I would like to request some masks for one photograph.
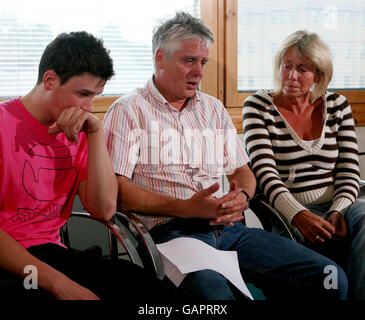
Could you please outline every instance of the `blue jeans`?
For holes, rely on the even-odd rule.
[[[359,198],[349,209],[345,215],[345,219],[348,227],[348,239],[346,246],[343,250],[345,252],[339,252],[340,256],[346,255],[346,260],[344,266],[349,282],[349,298],[357,300],[365,300],[365,200]],[[308,210],[321,216],[322,216],[327,212],[331,205],[331,203],[326,203],[324,204],[307,206]]]
[[[289,299],[293,300],[302,299],[345,299],[347,295],[347,279],[343,270],[331,260],[299,244],[260,229],[246,227],[241,223],[235,223],[233,227],[210,226],[207,220],[197,219],[183,219],[177,218],[165,224],[152,229],[151,234],[157,244],[179,237],[190,237],[198,239],[220,250],[226,250],[237,251],[240,268],[244,280],[253,284],[258,288],[262,289],[267,299]],[[232,300],[238,297],[227,280],[217,272],[210,270],[204,270],[196,272],[189,273],[179,287],[193,299],[224,300]],[[324,283],[327,275],[324,270],[327,265],[337,267],[337,288],[326,289]]]

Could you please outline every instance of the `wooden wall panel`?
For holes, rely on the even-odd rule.
[[[356,102],[362,100],[365,95],[365,91],[353,91],[349,92],[345,91],[337,91],[346,96],[349,101],[350,101],[356,126],[365,126],[365,102]],[[93,105],[93,112],[99,119],[103,120],[104,116],[106,112],[113,102],[119,98],[119,96],[114,96],[110,97],[99,97],[95,98]],[[232,107],[226,108],[237,130],[237,132],[242,133],[242,106],[237,107]],[[248,96],[253,93],[247,93],[246,96]]]
[[[118,99],[120,97],[118,96],[113,96],[111,97],[98,97],[94,99],[93,106],[93,111],[94,113],[98,113],[100,112],[105,113],[112,103]]]
[[[238,133],[242,133],[243,132],[242,125],[242,108],[240,107],[234,108],[230,107],[232,108],[227,108],[227,110],[232,120],[232,121],[236,128]]]
[[[223,16],[225,1],[219,0],[201,0],[201,17],[205,24],[207,26],[212,30],[214,37],[214,44],[210,49],[209,60],[205,67],[204,76],[201,82],[201,91],[217,98],[224,104],[224,77],[225,43],[224,30],[225,26],[224,15]]]
[[[357,126],[365,126],[365,103],[354,103],[352,104],[351,104],[353,115],[356,127]]]
[[[101,120],[103,120],[106,112],[108,109],[112,104],[115,101],[120,97],[118,96],[112,96],[110,97],[98,97],[94,99],[93,106],[93,113]]]

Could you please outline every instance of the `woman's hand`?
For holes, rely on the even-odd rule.
[[[302,233],[306,240],[312,244],[325,242],[327,240],[331,239],[335,233],[336,229],[330,222],[317,215],[313,213],[308,210],[303,210],[296,214],[293,219],[292,222],[299,230]]]
[[[335,233],[333,237],[333,240],[338,241],[343,241],[347,236],[347,224],[345,218],[337,211],[334,211],[330,212],[326,218],[326,219],[335,229]]]

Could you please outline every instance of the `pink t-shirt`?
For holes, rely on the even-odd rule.
[[[63,133],[52,135],[48,133],[48,128],[35,119],[26,109],[19,98],[0,103],[0,228],[6,232],[26,248],[30,246],[48,243],[55,243],[61,245],[59,230],[64,224],[68,218],[72,209],[74,198],[80,182],[86,178],[87,156],[87,137],[83,132],[79,134],[79,143],[73,143],[68,140]]]

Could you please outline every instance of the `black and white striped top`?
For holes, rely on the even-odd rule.
[[[305,209],[304,205],[325,203],[333,200],[332,205],[329,211],[336,210],[344,214],[357,197],[359,188],[359,166],[358,149],[353,118],[350,105],[344,96],[327,91],[324,96],[325,104],[323,115],[324,126],[320,138],[310,143],[299,138],[296,133],[280,113],[274,103],[269,91],[261,90],[245,100],[243,110],[243,125],[245,144],[251,160],[252,169],[260,187],[269,202],[290,222],[294,215],[300,211]]]

